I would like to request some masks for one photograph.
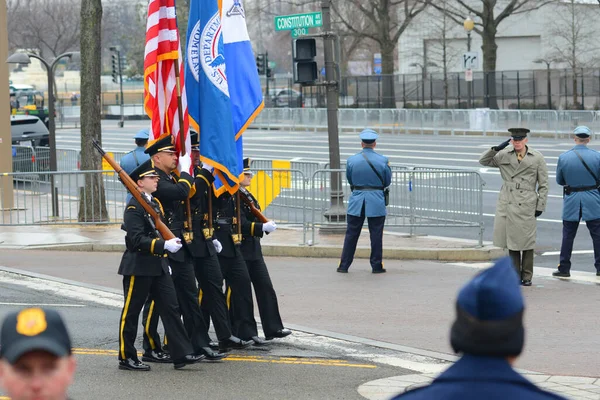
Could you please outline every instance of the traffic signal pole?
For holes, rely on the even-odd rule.
[[[270,99],[269,82],[269,78],[270,78],[268,73],[269,65],[268,56],[268,52],[265,52],[265,68],[264,66],[265,72],[266,82],[266,86],[265,91],[266,89],[265,97],[266,99],[265,104],[266,106],[266,103],[270,103]]]
[[[334,58],[334,40],[335,36],[331,31],[331,0],[322,0],[321,6],[323,18],[325,72],[327,96],[327,110],[328,132],[330,167],[333,171],[341,169],[339,138],[338,123],[339,81],[338,83],[335,76],[336,66]],[[346,211],[343,201],[343,194],[341,176],[340,172],[331,172],[330,207],[324,214],[325,218],[332,223],[346,221]],[[325,225],[319,230],[323,233],[338,233],[345,230],[345,226],[335,225]]]

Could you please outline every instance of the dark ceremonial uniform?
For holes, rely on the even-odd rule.
[[[192,222],[194,237],[190,249],[193,259],[196,277],[199,283],[201,291],[200,301],[204,314],[204,318],[208,325],[208,314],[212,319],[219,342],[229,339],[232,335],[225,295],[223,291],[223,276],[215,247],[213,243],[214,233],[209,230],[209,217],[208,213],[209,189],[214,180],[213,174],[202,168],[196,168],[195,193],[191,200]]]
[[[134,344],[137,334],[137,325],[142,307],[149,295],[154,299],[156,308],[163,321],[165,330],[171,339],[171,352],[173,360],[181,359],[193,352],[192,346],[180,318],[180,313],[174,286],[169,272],[168,259],[164,249],[165,242],[159,235],[150,216],[136,199],[132,198],[124,213],[123,229],[127,232],[125,239],[126,245],[126,250],[123,255],[118,273],[123,276],[123,285],[125,300],[120,320],[119,343],[119,359],[123,361],[132,360],[139,362]],[[132,177],[140,177],[136,171],[152,168],[149,160],[139,167],[132,173]],[[160,202],[153,198],[150,203],[159,215],[163,216]],[[155,175],[154,170],[149,170]]]
[[[263,331],[267,339],[272,338],[277,336],[284,329],[279,310],[277,298],[262,252],[260,239],[263,235],[262,223],[258,219],[252,212],[251,207],[242,201],[242,238],[241,249],[253,286],[259,310]],[[257,209],[260,210],[260,206],[257,200],[250,192],[245,189],[239,189],[243,191]]]
[[[185,205],[184,201],[188,196],[194,180],[187,172],[181,172],[179,176],[174,173],[169,174],[157,168],[156,171],[160,178],[157,189],[154,195],[162,204],[167,225],[174,235],[181,239],[183,246],[181,250],[174,254],[169,253],[168,256],[181,313],[185,327],[190,337],[195,352],[199,352],[201,348],[209,346],[210,339],[207,332],[207,325],[202,316],[198,302],[198,289],[191,256],[188,245],[183,238],[185,215]],[[156,345],[158,337],[157,331],[158,317],[152,310],[152,305],[150,301],[145,307],[143,320],[145,336],[144,345],[145,354],[150,352],[152,342]],[[151,156],[159,151],[174,151],[174,147],[165,142],[171,137],[166,137],[148,146],[146,150]]]
[[[257,336],[257,325],[255,320],[250,277],[240,249],[240,241],[237,235],[237,226],[238,222],[234,197],[226,192],[214,200],[215,207],[217,214],[215,233],[223,248],[218,257],[222,272],[227,284],[232,330],[233,334],[243,340],[249,340]]]

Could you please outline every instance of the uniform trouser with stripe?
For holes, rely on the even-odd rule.
[[[208,314],[212,319],[213,323],[218,340],[226,340],[232,335],[232,331],[227,308],[226,297],[223,288],[223,276],[217,255],[203,257],[194,259],[195,274],[201,290],[201,306],[207,327],[209,324]]]
[[[521,280],[526,281],[530,281],[533,275],[534,253],[533,249],[530,250],[518,251],[509,250],[509,254],[517,273]]]
[[[262,256],[258,259],[252,260],[245,260],[254,289],[260,315],[263,331],[266,337],[273,336],[279,330],[284,328],[281,318],[278,305],[277,297],[266,265]]]
[[[171,277],[164,273],[160,276],[153,277],[141,276],[123,276],[123,286],[125,298],[124,306],[121,314],[119,344],[119,359],[123,360],[129,358],[138,359],[136,349],[134,345],[137,335],[139,315],[145,302],[149,295],[154,299],[156,309],[161,318],[170,341],[170,349],[173,359],[181,358],[192,353],[193,350],[185,329],[181,321],[176,292]]]
[[[158,325],[159,319],[157,316],[157,311],[153,299],[149,295],[144,305],[142,322],[143,334],[143,348],[146,353],[150,353],[151,350],[158,352],[162,352],[161,340],[158,331]]]
[[[365,218],[365,205],[364,202],[360,216],[347,215],[347,228],[339,268],[348,270],[353,261],[356,249],[357,243],[361,233]],[[370,263],[373,270],[379,270],[383,268],[382,256],[383,240],[383,232],[385,220],[385,216],[367,217],[370,236],[371,248]]]
[[[236,246],[236,253],[234,257],[226,257],[219,255],[218,258],[222,273],[227,285],[227,292],[231,325],[233,335],[245,340],[258,335],[256,322],[254,318],[254,312],[251,282],[247,267],[238,246]]]
[[[191,341],[194,352],[198,352],[200,348],[209,346],[210,338],[208,335],[208,328],[201,312],[198,300],[198,288],[192,262],[186,257],[186,262],[178,262],[173,260],[169,260],[172,271],[172,277],[181,313],[186,330]],[[154,313],[150,316],[145,309],[143,323],[150,338],[158,337],[156,330],[158,323],[158,315]],[[171,340],[167,332],[169,351],[171,350]],[[144,348],[145,352],[149,352],[152,348]]]

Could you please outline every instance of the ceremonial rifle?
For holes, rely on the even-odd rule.
[[[159,232],[164,240],[172,239],[176,237],[162,220],[160,216],[147,200],[135,182],[131,178],[110,155],[105,152],[97,141],[93,139],[93,144],[102,156],[117,173],[121,181],[136,200],[141,204],[144,209],[152,218],[156,228]]]
[[[240,185],[239,188],[240,197],[245,204],[249,207],[253,215],[257,218],[258,218],[260,222],[264,223],[269,222],[269,221],[256,206],[255,206],[253,201],[251,200],[249,192],[245,188]]]

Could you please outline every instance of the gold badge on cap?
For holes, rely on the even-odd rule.
[[[31,308],[21,311],[17,316],[17,324],[16,329],[19,334],[26,336],[35,336],[43,332],[47,329],[47,323],[44,311],[39,308]]]

